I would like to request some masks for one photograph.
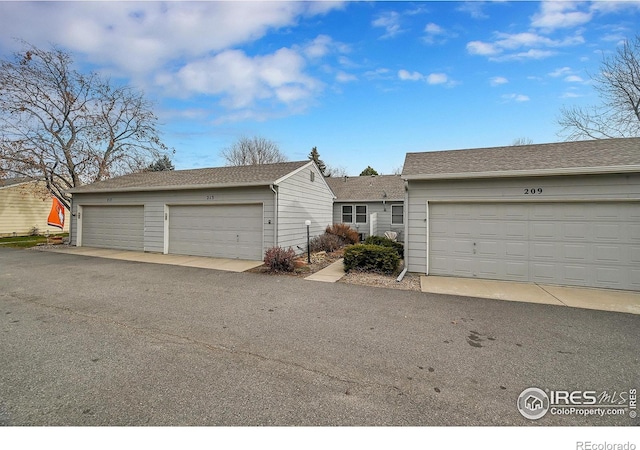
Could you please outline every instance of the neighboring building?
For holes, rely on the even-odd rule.
[[[47,219],[52,207],[52,199],[43,182],[27,178],[13,178],[0,181],[0,236],[27,235],[34,233],[42,234],[68,232],[68,211],[65,211],[67,221],[63,230],[47,225]]]
[[[333,223],[346,223],[358,231],[365,238],[370,235],[383,235],[387,231],[396,232],[398,240],[402,241],[404,236],[404,182],[399,175],[383,175],[379,176],[337,177],[325,178],[336,197],[333,208]]]
[[[408,183],[405,253],[409,271],[438,275],[634,290],[640,290],[640,138],[629,138],[407,154],[402,176]]]
[[[332,208],[333,194],[315,164],[311,160],[285,163],[157,172],[144,172],[119,177],[72,189],[73,198],[72,245],[87,246],[189,255],[261,260],[266,249],[274,246],[291,247],[299,253],[306,250],[307,235],[306,220],[311,220],[310,232],[312,236],[321,234],[332,221]]]

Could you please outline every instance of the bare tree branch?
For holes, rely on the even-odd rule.
[[[157,119],[144,95],[127,86],[116,86],[94,73],[82,74],[73,69],[73,61],[71,55],[55,47],[46,51],[24,43],[26,49],[13,55],[13,60],[0,61],[0,172],[11,173],[45,181],[50,192],[66,206],[70,207],[70,199],[64,190],[114,176],[141,170],[169,150],[160,140]]]
[[[620,137],[635,137],[640,136],[640,36],[637,35],[633,41],[625,41],[613,56],[603,58],[601,69],[598,75],[593,77],[594,87],[602,100],[602,104],[588,108],[572,107],[562,108],[557,122],[562,128],[559,134],[564,135],[567,140],[596,139]]]
[[[242,137],[231,146],[222,150],[220,154],[225,160],[227,166],[238,166],[264,164],[286,162],[287,158],[279,149],[276,143],[262,137],[256,137],[250,138],[246,137]]]

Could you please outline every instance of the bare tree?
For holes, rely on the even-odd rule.
[[[324,174],[327,177],[343,177],[348,176],[348,173],[346,168],[342,166],[331,166],[327,165]]]
[[[565,135],[567,140],[595,139],[621,137],[635,137],[640,136],[640,36],[636,35],[635,40],[624,42],[614,55],[603,58],[599,74],[592,78],[596,90],[602,101],[602,105],[592,106],[587,108],[575,107],[562,108],[558,122],[562,129],[559,135]]]
[[[526,145],[530,145],[533,144],[533,140],[527,137],[520,137],[513,140],[511,145],[514,146]]]
[[[142,170],[169,149],[160,140],[156,117],[151,110],[151,105],[141,93],[128,86],[115,86],[95,73],[82,74],[73,69],[72,55],[55,47],[50,50],[44,50],[25,44],[27,49],[0,63],[0,177],[3,172],[45,180],[48,191],[69,208],[71,200],[64,190],[118,175]]]
[[[220,154],[225,160],[227,166],[236,166],[253,165],[286,162],[287,158],[280,150],[276,143],[263,137],[256,137],[250,138],[246,137],[242,137],[231,146],[222,150]]]

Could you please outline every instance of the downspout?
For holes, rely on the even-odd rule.
[[[409,189],[408,182],[406,179],[404,182],[404,187],[405,191],[404,196],[403,219],[404,225],[404,262],[405,270],[409,268],[408,260],[409,248],[409,229],[408,225],[409,213]]]
[[[279,205],[278,186],[274,184],[270,184],[270,188],[274,194],[274,225],[273,223],[274,233],[273,246],[276,247],[278,246],[278,217]]]
[[[69,246],[73,245],[72,244],[73,230],[73,219],[74,215],[73,210],[73,196],[71,196],[70,203],[69,218],[70,222],[69,227]]]

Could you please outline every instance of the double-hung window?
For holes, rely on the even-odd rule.
[[[394,225],[399,225],[403,224],[403,205],[392,205],[391,208],[391,223]]]
[[[367,224],[367,205],[342,205],[342,223],[346,223]]]

